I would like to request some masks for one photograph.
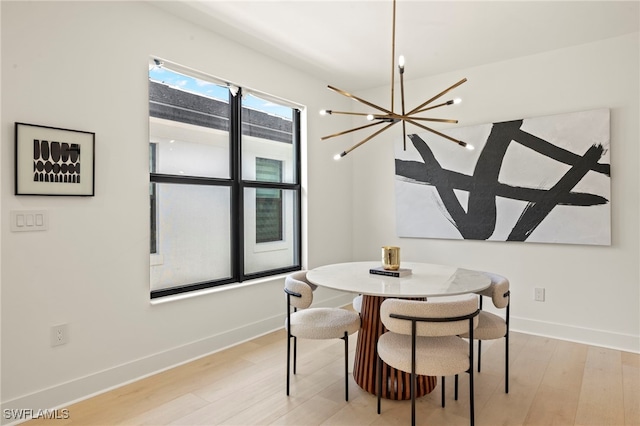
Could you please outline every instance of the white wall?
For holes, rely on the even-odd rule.
[[[640,348],[639,213],[639,63],[639,34],[631,35],[465,70],[406,82],[407,104],[410,109],[464,77],[469,80],[452,93],[463,98],[463,103],[449,109],[439,116],[458,119],[461,126],[603,108],[611,109],[611,209],[612,243],[611,247],[529,243],[397,238],[395,231],[394,169],[394,142],[401,139],[400,128],[387,132],[385,137],[374,139],[345,158],[354,164],[354,259],[377,258],[381,245],[397,245],[401,247],[403,259],[457,265],[469,268],[494,271],[509,277],[512,288],[512,329],[638,352]],[[364,99],[386,103],[389,87],[359,93]],[[546,302],[533,301],[535,287],[546,287]],[[408,67],[404,78],[411,78],[411,71]]]
[[[2,103],[1,146],[1,280],[2,312],[1,394],[2,408],[50,408],[283,326],[284,309],[283,278],[157,305],[149,301],[148,119],[147,62],[150,54],[306,106],[303,160],[305,164],[303,206],[307,219],[303,224],[305,240],[309,242],[303,254],[306,267],[350,259],[351,253],[351,171],[332,161],[336,145],[320,142],[320,136],[349,126],[337,120],[319,122],[317,111],[328,105],[348,109],[348,103],[326,89],[326,84],[170,15],[147,2],[1,2]],[[96,132],[96,197],[46,197],[13,195],[13,125],[15,121]],[[10,210],[44,209],[50,214],[48,232],[12,233],[8,224]],[[53,348],[49,344],[50,326],[67,322],[69,329],[69,344]],[[319,289],[316,302],[335,306],[350,302],[349,296]]]

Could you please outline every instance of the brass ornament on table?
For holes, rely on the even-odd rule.
[[[377,110],[377,113],[370,113],[324,110],[320,111],[320,115],[328,115],[337,114],[346,115],[365,116],[371,123],[322,137],[321,141],[382,124],[386,125],[346,150],[334,157],[336,161],[391,127],[397,123],[402,122],[403,136],[403,146],[406,151],[406,123],[410,124],[438,135],[470,150],[475,149],[472,145],[444,134],[420,123],[425,121],[449,123],[458,123],[458,120],[420,117],[416,115],[432,109],[459,103],[459,99],[446,101],[432,106],[428,105],[468,80],[464,78],[406,113],[405,108],[404,73],[405,61],[403,55],[398,58],[398,67],[400,78],[401,102],[401,114],[396,113],[394,109],[395,42],[396,0],[393,1],[391,68],[391,99],[390,108],[387,109],[328,84],[330,90]]]
[[[400,267],[400,247],[392,246],[382,246],[382,263],[383,269],[393,271],[397,271]]]

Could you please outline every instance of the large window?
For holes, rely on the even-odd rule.
[[[150,193],[151,298],[159,297],[252,279],[300,269],[301,234],[300,229],[300,111],[293,105],[253,91],[237,87],[176,65],[153,61],[149,69]]]

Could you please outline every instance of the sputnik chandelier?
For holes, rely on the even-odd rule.
[[[466,77],[409,111],[405,111],[404,76],[405,61],[403,56],[398,57],[398,68],[400,80],[401,104],[401,115],[394,111],[395,40],[396,8],[396,0],[393,0],[392,40],[391,63],[391,97],[390,108],[387,109],[328,84],[329,89],[351,99],[375,109],[376,113],[366,113],[342,111],[324,110],[320,111],[320,115],[330,115],[334,114],[360,116],[364,116],[372,123],[322,137],[321,141],[383,124],[386,125],[343,152],[333,157],[337,160],[343,157],[352,151],[385,131],[397,123],[402,122],[403,136],[403,147],[406,151],[406,123],[408,123],[447,139],[471,150],[475,149],[472,145],[444,134],[425,125],[421,122],[458,123],[459,120],[421,117],[418,114],[441,107],[459,103],[461,99],[455,99],[431,105],[435,101],[462,84],[467,81]]]

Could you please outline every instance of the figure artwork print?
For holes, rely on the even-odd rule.
[[[15,195],[80,196],[93,196],[95,191],[94,175],[95,159],[95,133],[91,132],[15,122]]]

